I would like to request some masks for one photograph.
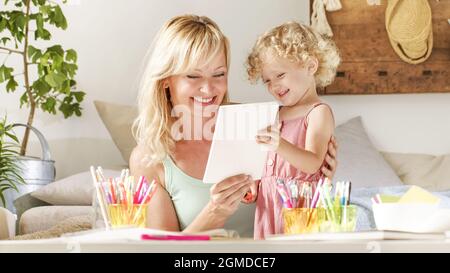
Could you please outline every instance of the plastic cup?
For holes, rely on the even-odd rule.
[[[108,204],[108,210],[110,221],[111,226],[114,227],[131,226],[144,227],[146,226],[147,210],[148,205],[146,204],[139,205],[139,204],[130,205],[118,204]]]
[[[284,234],[297,234],[319,232],[355,232],[357,216],[357,207],[352,205],[348,206],[340,207],[330,209],[322,208],[283,208]]]

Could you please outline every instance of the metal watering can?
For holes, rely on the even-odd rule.
[[[17,160],[21,169],[21,177],[25,180],[26,184],[18,184],[17,187],[19,191],[17,192],[12,189],[5,191],[6,206],[11,212],[16,213],[16,210],[12,202],[17,198],[23,195],[36,190],[55,180],[56,171],[54,166],[55,162],[51,157],[49,146],[43,134],[35,128],[31,126],[17,123],[12,125],[17,128],[18,126],[27,127],[38,137],[41,147],[42,155],[42,159],[34,157],[24,156],[18,156]]]

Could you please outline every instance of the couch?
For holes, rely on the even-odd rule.
[[[439,156],[418,154],[402,154],[377,151],[366,131],[361,117],[356,117],[337,126],[335,132],[339,144],[338,167],[333,181],[350,180],[354,188],[383,187],[406,185],[417,185],[431,191],[442,191],[450,189],[450,155],[443,155]],[[87,169],[86,172],[79,173],[54,182],[36,191],[18,198],[15,202],[16,209],[18,214],[18,234],[27,234],[47,229],[64,220],[74,216],[89,215],[94,216],[91,206],[93,194],[93,188],[90,174]],[[98,113],[126,163],[135,144],[131,132],[131,124],[138,111],[135,107],[96,101],[95,105]],[[119,176],[120,170],[116,169],[106,169],[105,174],[109,177]]]

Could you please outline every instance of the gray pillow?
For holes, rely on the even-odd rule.
[[[68,205],[73,205],[77,206],[86,205],[91,205],[94,191],[94,188],[90,171],[79,173],[48,184],[38,189],[31,193],[31,196],[48,203],[61,206]],[[105,169],[104,172],[105,177],[116,177],[120,176],[120,171]]]
[[[391,186],[403,185],[400,179],[382,156],[376,149],[370,140],[362,123],[361,117],[358,116],[336,127],[335,134],[339,145],[338,156],[338,166],[333,180],[336,181],[348,180],[352,182],[352,188],[370,187]]]

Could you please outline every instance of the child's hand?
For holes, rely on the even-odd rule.
[[[250,191],[248,191],[242,199],[241,202],[247,204],[248,204],[252,203],[256,201],[258,189],[260,181],[261,180],[254,180],[250,187]]]
[[[278,149],[280,142],[280,132],[281,124],[274,124],[276,125],[269,126],[266,128],[258,131],[256,138],[256,142],[262,146],[265,150],[270,151],[275,151]]]

